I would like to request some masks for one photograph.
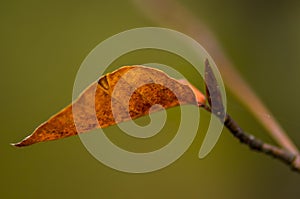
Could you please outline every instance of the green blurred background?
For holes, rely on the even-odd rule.
[[[1,165],[0,198],[222,198],[299,198],[300,175],[291,171],[286,165],[268,157],[251,151],[239,143],[225,130],[211,153],[202,161],[197,157],[204,135],[200,130],[205,128],[209,115],[204,112],[201,116],[204,121],[192,146],[179,160],[162,170],[145,174],[130,174],[116,171],[101,164],[88,153],[77,136],[66,139],[35,145],[21,149],[12,147],[9,143],[19,141],[29,134],[42,122],[71,102],[73,84],[78,68],[85,57],[97,44],[110,36],[131,28],[150,26],[156,26],[130,1],[49,1],[0,1],[1,31],[0,35],[1,51],[1,137],[0,141]],[[233,0],[223,1],[219,0],[211,1],[188,0],[181,3],[207,24],[217,36],[225,51],[242,75],[270,109],[295,142],[300,147],[299,121],[300,79],[300,5],[299,1],[243,1]],[[268,134],[257,121],[237,99],[228,92],[228,110],[243,128],[267,141],[273,142]],[[137,64],[143,61],[154,62],[160,61],[178,66],[187,64],[166,54],[157,52],[137,52],[121,58],[114,63],[112,67],[128,64]],[[171,120],[167,125],[175,125],[178,109],[168,110]],[[113,127],[106,131],[117,134],[114,141],[118,141],[119,128]],[[125,147],[127,138],[121,135],[120,141]],[[187,78],[195,78],[192,73],[186,72]]]

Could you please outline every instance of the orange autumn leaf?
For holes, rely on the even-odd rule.
[[[80,95],[76,101],[59,112],[37,128],[33,133],[20,142],[14,145],[19,147],[26,146],[36,143],[50,140],[54,140],[86,132],[98,128],[104,128],[115,124],[133,119],[149,114],[149,111],[153,112],[158,111],[163,108],[168,108],[183,104],[192,104],[197,105],[205,103],[205,96],[198,90],[185,81],[179,81],[170,77],[160,70],[142,66],[125,66],[101,77],[98,81],[93,83]],[[153,106],[157,104],[162,106]]]

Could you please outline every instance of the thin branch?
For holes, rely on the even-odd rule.
[[[209,106],[205,104],[199,104],[199,107],[203,107],[204,109],[217,116],[220,120],[229,130],[234,136],[239,139],[241,143],[248,145],[252,149],[274,157],[278,159],[291,166],[291,168],[299,172],[300,170],[300,155],[278,147],[270,144],[264,143],[261,139],[256,138],[252,135],[245,132],[243,130],[225,111],[222,100],[222,96],[215,77],[210,64],[206,58],[205,63],[205,79],[206,95]]]
[[[285,149],[282,149],[276,146],[266,143],[250,134],[246,133],[231,117],[230,115],[226,114],[225,121],[222,118],[221,120],[234,137],[236,137],[242,143],[248,145],[250,149],[260,152],[278,159],[282,161],[286,164],[290,166],[294,171],[300,172],[300,156],[289,151]],[[208,111],[211,112],[210,106],[202,105],[203,108]]]
[[[212,56],[219,68],[227,86],[241,101],[267,130],[276,142],[282,147],[294,154],[299,154],[299,150],[274,118],[271,113],[266,107],[255,93],[241,77],[241,76],[235,69],[221,48],[216,38],[209,28],[204,25],[198,18],[193,15],[190,11],[174,0],[166,0],[162,1],[158,0],[132,0],[139,7],[143,14],[156,23],[163,26],[173,28],[185,33],[191,36],[201,43]],[[260,114],[262,112],[270,116],[271,117],[266,117]]]

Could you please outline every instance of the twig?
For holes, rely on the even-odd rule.
[[[290,166],[294,171],[300,172],[300,156],[284,149],[282,149],[276,146],[266,143],[250,134],[246,133],[231,117],[230,115],[226,114],[225,121],[222,118],[221,120],[229,131],[231,132],[233,136],[237,138],[242,143],[248,145],[250,149],[269,155],[282,161],[286,164]],[[211,112],[211,108],[208,106],[204,105],[203,108],[208,111]]]
[[[174,0],[166,0],[162,1],[158,0],[132,0],[139,7],[143,14],[156,23],[160,25],[176,29],[190,35],[205,47],[207,51],[211,54],[219,68],[227,86],[249,109],[258,120],[268,131],[273,138],[280,146],[295,154],[299,154],[299,151],[293,142],[287,135],[266,107],[255,93],[241,77],[223,51],[213,33],[196,17],[187,9],[178,2]],[[262,116],[261,112],[265,113],[271,117],[267,117]]]
[[[287,150],[279,148],[279,147],[268,144],[250,134],[248,134],[225,112],[224,107],[222,101],[222,96],[215,77],[209,62],[206,58],[205,63],[205,79],[206,95],[209,106],[205,104],[199,104],[199,106],[210,112],[218,117],[235,137],[239,139],[241,143],[248,145],[251,149],[267,154],[279,159],[285,163],[291,166],[291,168],[299,172],[300,172],[300,156],[298,153],[294,153]]]

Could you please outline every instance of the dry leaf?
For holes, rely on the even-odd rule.
[[[39,142],[58,139],[86,132],[96,128],[102,128],[149,114],[149,110],[154,111],[159,111],[161,107],[152,105],[159,104],[164,108],[168,108],[176,106],[180,104],[192,104],[197,105],[205,103],[205,98],[202,93],[186,82],[180,82],[168,76],[163,72],[159,70],[142,66],[125,66],[113,72],[103,76],[96,82],[90,85],[79,97],[73,104],[68,106],[52,117],[47,121],[41,125],[29,136],[22,141],[14,145],[19,147],[33,144]],[[76,118],[76,128],[74,120]],[[74,119],[74,113],[77,113]]]
[[[222,121],[225,119],[225,115],[226,115],[223,103],[222,98],[221,92],[219,88],[218,83],[212,69],[208,60],[206,58],[205,63],[205,78],[206,94],[207,100],[210,106],[211,110],[212,113],[219,117]],[[211,98],[213,98],[214,99],[212,103]]]

